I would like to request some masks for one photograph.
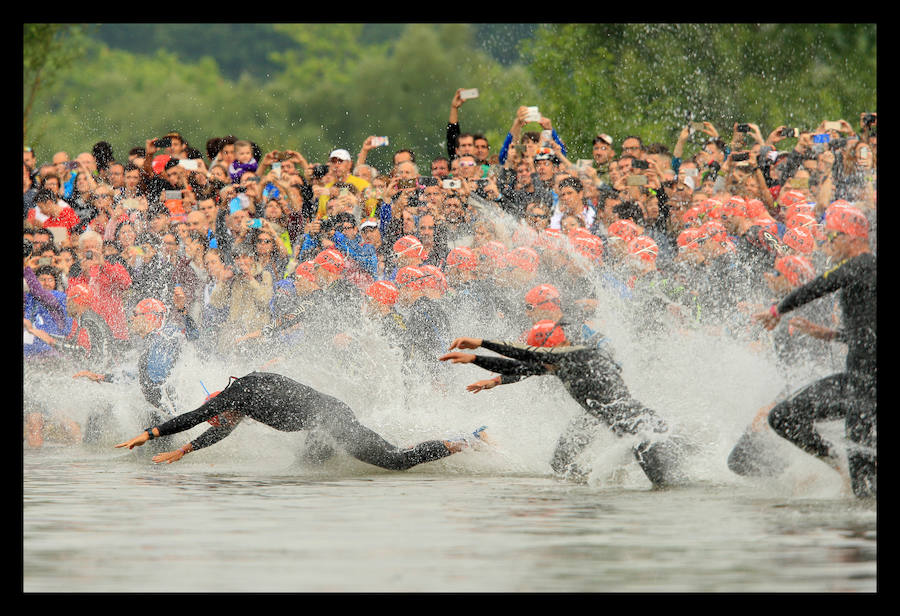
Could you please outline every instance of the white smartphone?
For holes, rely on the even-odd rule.
[[[389,145],[389,138],[386,136],[377,136],[373,138],[373,147],[380,147]]]
[[[199,164],[197,160],[193,159],[180,159],[178,164],[183,167],[189,170],[195,171],[199,169]]]
[[[534,106],[535,107],[527,107],[527,113],[525,119],[526,122],[540,122],[541,116],[538,107]]]
[[[477,88],[473,88],[469,89],[464,89],[460,91],[460,97],[462,100],[466,100],[480,97],[479,96],[479,92]]]

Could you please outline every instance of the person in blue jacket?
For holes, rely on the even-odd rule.
[[[167,306],[160,299],[146,298],[136,304],[131,322],[131,330],[142,340],[142,347],[137,364],[137,372],[127,368],[115,372],[102,374],[85,370],[75,374],[74,378],[87,378],[96,382],[132,382],[137,379],[144,398],[152,408],[147,414],[154,421],[161,420],[162,416],[175,417],[178,413],[178,404],[174,388],[168,380],[187,342],[197,340],[199,336],[197,327],[185,309],[185,296],[180,287],[176,287],[173,300],[179,318],[169,318]]]

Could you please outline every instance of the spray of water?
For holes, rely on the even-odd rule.
[[[583,412],[554,377],[536,377],[476,394],[467,393],[464,385],[487,376],[481,369],[463,364],[441,372],[443,384],[437,387],[426,376],[435,366],[422,366],[422,379],[404,378],[401,353],[372,324],[354,332],[349,348],[319,346],[316,353],[303,352],[281,357],[201,357],[188,346],[170,377],[178,394],[181,413],[202,404],[209,392],[223,389],[230,376],[242,376],[270,362],[265,369],[291,377],[347,402],[362,422],[399,446],[471,431],[485,424],[493,446],[466,452],[415,468],[408,472],[501,476],[552,476],[549,463],[559,436],[571,420]],[[598,281],[596,321],[613,345],[632,395],[666,419],[676,433],[686,436],[697,447],[688,465],[693,481],[723,484],[748,482],[727,469],[728,454],[759,409],[773,402],[785,386],[785,377],[770,354],[731,337],[680,327],[674,320],[652,336],[642,335],[644,323],[628,304]],[[146,429],[141,421],[147,406],[136,383],[96,383],[71,377],[78,367],[69,372],[44,373],[25,384],[40,396],[49,410],[86,426],[92,415],[106,414],[105,431],[89,450],[149,464],[146,454],[113,449],[113,445]],[[368,474],[385,472],[340,455],[318,470],[297,466],[297,456],[307,436],[303,433],[281,433],[246,419],[226,440],[182,459],[178,465],[202,472],[238,469],[243,473],[295,473]],[[645,489],[650,485],[631,455],[632,441],[601,428],[578,462],[590,471],[588,484]],[[831,470],[783,442],[782,454],[790,456],[791,466],[786,476],[766,483],[766,489],[795,492],[800,483],[810,495],[833,493],[839,481]],[[485,202],[478,203],[482,216],[493,219],[512,234],[520,224]],[[833,361],[807,365],[809,381],[834,371]],[[471,318],[452,323],[452,336],[471,335]],[[203,424],[181,435],[186,442],[204,431]],[[136,356],[120,359],[136,364]]]

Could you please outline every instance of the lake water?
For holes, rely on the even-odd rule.
[[[727,468],[727,455],[759,409],[775,400],[786,386],[784,374],[765,352],[691,332],[655,343],[637,343],[610,312],[603,331],[612,332],[625,378],[635,397],[656,410],[697,446],[686,486],[654,491],[629,453],[633,444],[601,431],[581,459],[592,470],[585,484],[554,478],[548,464],[557,440],[569,421],[582,412],[550,376],[471,395],[463,386],[486,375],[474,366],[453,366],[448,388],[439,391],[403,382],[393,355],[372,345],[342,359],[339,379],[328,357],[298,358],[271,367],[348,402],[362,422],[400,446],[487,426],[493,444],[400,472],[383,471],[340,455],[317,469],[297,462],[305,435],[280,433],[247,420],[225,440],[171,465],[153,465],[146,451],[112,448],[146,427],[136,417],[143,403],[136,385],[74,381],[70,375],[46,375],[38,386],[52,412],[84,424],[91,413],[107,413],[113,426],[98,443],[23,448],[23,590],[33,592],[876,592],[877,588],[877,504],[843,495],[837,473],[781,441],[789,466],[781,476],[767,480],[738,477]],[[228,375],[241,376],[256,366],[193,361],[189,354],[172,376],[187,410],[203,401],[205,392],[224,388]],[[844,358],[837,356],[793,379],[816,379],[839,368]],[[821,427],[840,444],[840,424]],[[203,429],[200,425],[181,437],[192,438]]]

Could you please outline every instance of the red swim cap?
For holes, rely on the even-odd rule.
[[[798,252],[805,254],[811,253],[815,248],[815,239],[810,231],[801,227],[795,227],[787,230],[782,238],[782,242],[789,247]]]
[[[642,230],[638,225],[629,219],[620,219],[609,225],[608,230],[610,234],[615,235],[627,241],[629,241],[641,235]]]
[[[295,277],[301,277],[311,282],[316,282],[314,273],[315,263],[312,261],[305,261],[298,265],[295,271]]]
[[[858,238],[868,239],[868,221],[863,213],[859,210],[851,206],[838,206],[832,205],[826,210],[825,223],[825,232],[831,231],[842,233]]]
[[[532,346],[541,347],[554,347],[566,342],[566,337],[561,325],[551,320],[541,320],[536,323],[527,334],[527,343]]]
[[[549,303],[554,304],[558,309],[561,297],[559,291],[555,286],[548,284],[541,284],[528,291],[525,296],[525,304],[534,307],[538,307],[544,304]]]
[[[799,286],[813,279],[816,275],[814,267],[808,258],[798,255],[790,255],[781,257],[775,260],[775,269],[787,278],[788,282],[793,286]]]
[[[416,256],[423,257],[424,247],[419,239],[411,235],[407,235],[398,239],[393,246],[393,251],[399,255],[410,253]]]
[[[381,280],[373,283],[366,289],[365,294],[380,303],[389,306],[395,304],[398,298],[399,290],[395,284],[386,280]]]
[[[344,270],[345,262],[343,255],[338,251],[332,248],[329,248],[319,253],[314,259],[314,263],[327,271],[337,274],[341,273]]]
[[[395,282],[398,287],[407,287],[413,289],[421,289],[423,279],[428,275],[419,268],[410,266],[405,266],[398,270],[395,277]]]
[[[453,267],[464,270],[474,270],[477,268],[478,258],[474,251],[467,247],[456,247],[449,252],[445,261],[445,267]]]
[[[137,315],[149,315],[151,318],[151,322],[157,329],[162,326],[163,320],[167,312],[167,308],[163,302],[154,298],[147,298],[142,300],[135,306],[134,313]]]
[[[705,233],[700,228],[692,227],[683,230],[677,237],[677,244],[680,250],[690,251],[699,249],[702,243],[707,237]]]
[[[647,236],[639,236],[628,242],[628,250],[629,254],[637,257],[643,261],[655,264],[659,250],[658,246],[654,240]]]
[[[521,269],[532,273],[537,271],[540,259],[538,253],[530,247],[521,246],[512,250],[506,254],[505,259],[507,266]]]

